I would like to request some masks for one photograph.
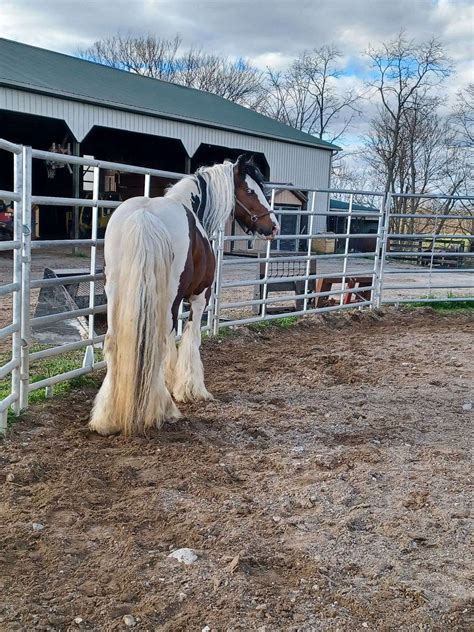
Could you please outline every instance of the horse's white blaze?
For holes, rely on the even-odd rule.
[[[173,389],[173,395],[176,400],[182,402],[196,400],[205,400],[212,399],[212,395],[207,390],[204,383],[204,372],[199,350],[201,342],[201,320],[206,304],[205,291],[198,295],[190,297],[191,308],[192,312],[192,321],[187,322],[182,336],[178,351],[178,358],[175,369],[175,381]]]
[[[260,202],[266,209],[270,211],[270,218],[274,224],[278,232],[280,229],[278,221],[275,215],[271,210],[271,207],[262,191],[261,187],[255,182],[251,176],[247,175],[245,179],[247,184],[248,188],[256,194]]]

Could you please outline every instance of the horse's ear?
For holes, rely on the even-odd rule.
[[[246,172],[246,168],[247,160],[245,154],[241,154],[237,159],[236,163],[237,169],[238,174],[243,178],[245,178]]]

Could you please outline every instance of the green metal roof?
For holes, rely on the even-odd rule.
[[[0,38],[0,85],[13,87],[31,92],[36,92],[96,105],[203,125],[279,140],[300,145],[307,145],[330,150],[339,150],[337,146],[300,131],[213,94],[159,80],[144,77],[59,53]]]
[[[330,198],[330,210],[336,211],[343,210],[349,210],[349,202],[334,199]],[[364,205],[353,203],[352,206],[352,210],[357,211],[379,212],[379,209],[377,207],[370,205]]]

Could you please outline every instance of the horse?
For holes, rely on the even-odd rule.
[[[234,163],[230,161],[198,169],[195,174],[184,177],[165,191],[165,196],[156,198],[140,197],[130,198],[116,208],[107,226],[104,243],[108,327],[104,343],[104,355],[107,366],[106,375],[94,403],[89,428],[102,435],[121,433],[125,436],[144,434],[153,427],[160,428],[165,420],[173,422],[183,417],[175,403],[214,399],[205,387],[203,366],[200,355],[201,333],[201,319],[211,295],[216,265],[211,239],[231,214],[246,233],[273,240],[279,232],[279,225],[266,197],[263,177],[254,162],[243,155]],[[179,307],[183,299],[190,303],[190,314],[177,349],[176,340]]]

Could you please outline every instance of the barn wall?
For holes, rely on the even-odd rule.
[[[328,186],[331,152],[314,147],[300,145],[182,122],[101,107],[49,96],[36,94],[4,87],[0,87],[0,109],[56,118],[65,121],[78,141],[82,141],[94,125],[172,138],[180,139],[191,157],[202,143],[240,149],[251,152],[260,152],[264,154],[270,166],[270,176],[273,181],[289,182],[304,189]]]

